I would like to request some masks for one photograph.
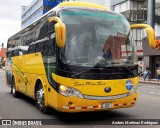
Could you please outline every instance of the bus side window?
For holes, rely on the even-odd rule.
[[[12,50],[11,53],[11,57],[13,57],[17,54],[15,54],[15,50]]]
[[[56,23],[57,22],[52,22],[48,24],[48,33],[54,33],[55,32],[55,28],[53,27]]]
[[[21,56],[23,55],[23,51],[21,50],[20,49],[18,53],[20,57]]]
[[[27,52],[28,51],[24,50],[22,52],[23,55],[27,54]]]
[[[28,50],[28,54],[33,53],[35,53],[35,50],[36,46],[37,45],[33,44],[31,45],[30,45]]]
[[[10,58],[11,56],[11,51],[8,51],[6,54],[7,58]]]
[[[19,53],[20,49],[16,49],[15,52],[15,56],[19,56]]]
[[[56,53],[56,49],[55,38],[51,39],[50,38],[49,45],[49,53],[47,54],[51,55],[55,55]]]
[[[37,43],[36,46],[36,52],[42,52],[43,55],[44,51],[44,42],[39,42],[41,43]]]
[[[45,41],[44,51],[44,55],[47,56],[48,56],[49,50],[49,42],[47,41]]]

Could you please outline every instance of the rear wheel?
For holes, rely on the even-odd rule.
[[[38,87],[38,88],[36,92],[36,105],[42,113],[47,113],[48,112],[48,108],[49,107],[45,106],[45,99],[44,90],[42,86],[42,85],[41,83]]]
[[[19,93],[20,92],[16,91],[15,79],[13,77],[11,87],[11,93],[16,99],[18,97]]]

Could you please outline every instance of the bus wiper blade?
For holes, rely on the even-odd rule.
[[[101,59],[94,67],[87,69],[83,71],[77,73],[73,75],[71,75],[72,78],[82,73],[84,73],[90,70],[95,69],[103,70],[104,69],[104,65],[105,66],[108,64],[106,60],[105,59]]]
[[[135,76],[134,72],[130,70],[127,66],[120,66],[120,68],[124,68],[128,70],[129,72],[133,74],[133,76]]]
[[[86,69],[73,75],[70,76],[73,78],[78,75],[86,72],[90,70],[95,69],[103,70],[103,68],[97,68],[91,67],[93,68]]]
[[[108,64],[106,60],[105,59],[101,59],[95,66],[95,67],[102,68]]]

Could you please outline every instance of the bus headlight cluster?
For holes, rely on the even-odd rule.
[[[138,88],[138,84],[137,86],[135,86],[129,91],[128,96],[136,92],[137,92]]]
[[[68,87],[69,86],[60,85],[59,89],[59,93],[67,97],[69,96],[73,96],[81,98],[84,98],[81,92],[74,88]]]

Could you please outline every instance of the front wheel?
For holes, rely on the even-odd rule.
[[[40,84],[36,92],[36,105],[42,113],[47,113],[48,112],[48,108],[49,107],[45,106],[45,101],[44,90],[42,86],[42,84]]]
[[[13,77],[11,87],[11,93],[16,99],[18,97],[19,93],[20,92],[16,91],[15,79]]]

